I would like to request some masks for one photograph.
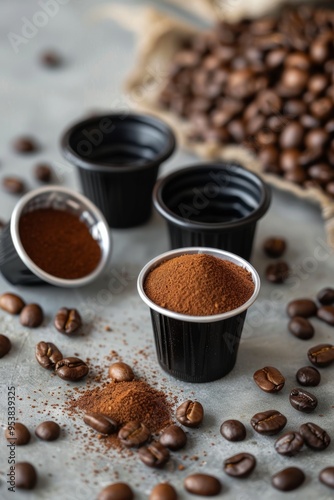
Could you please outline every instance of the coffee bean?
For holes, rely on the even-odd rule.
[[[288,325],[288,328],[291,333],[296,337],[303,340],[307,340],[313,337],[314,335],[314,328],[308,319],[307,319],[303,317],[296,316],[291,319]]]
[[[287,422],[286,417],[276,410],[267,410],[269,411],[260,412],[254,415],[251,420],[251,424],[254,430],[259,433],[265,435],[274,435],[280,432],[285,426]]]
[[[303,446],[304,445],[304,441],[301,435],[297,432],[288,432],[277,439],[274,446],[276,451],[280,454],[286,456],[293,456],[297,455]]]
[[[302,52],[293,52],[287,56],[284,62],[285,62],[285,66],[290,67],[296,68],[307,71],[310,67],[311,63],[309,55]]]
[[[31,437],[30,432],[27,427],[23,424],[18,422],[16,422],[12,425],[7,427],[6,431],[5,432],[5,437],[8,441],[16,446],[18,446],[25,445],[29,443]]]
[[[287,263],[283,261],[280,261],[273,264],[271,264],[267,267],[265,272],[267,280],[271,282],[276,284],[280,284],[284,282],[288,277],[290,270],[290,269]]]
[[[299,384],[303,386],[318,386],[321,380],[321,376],[319,372],[316,368],[310,366],[306,366],[299,369],[296,374],[296,378]]]
[[[146,465],[150,467],[156,468],[160,468],[164,466],[168,462],[170,455],[168,449],[159,442],[154,441],[148,445],[140,448],[138,452],[139,457],[142,462]]]
[[[114,483],[104,488],[98,495],[97,500],[134,500],[134,494],[132,490],[128,484],[119,482],[120,483]]]
[[[237,420],[236,420],[230,419],[232,420],[227,420],[223,422],[220,428],[220,432],[223,437],[229,441],[235,442],[244,440],[246,436],[246,429],[243,423]]]
[[[202,423],[204,415],[204,411],[203,407],[200,402],[195,401],[187,400],[179,406],[176,410],[176,417],[179,422],[183,425],[190,427],[198,427]]]
[[[31,328],[35,328],[40,326],[44,320],[44,316],[42,308],[37,304],[30,304],[25,306],[22,310],[20,314],[20,323],[24,326]]]
[[[303,389],[299,388],[293,388],[290,393],[289,399],[292,406],[299,411],[306,413],[310,413],[315,410],[318,404],[317,398],[312,394]]]
[[[307,179],[307,175],[305,171],[301,167],[297,167],[293,170],[291,170],[284,173],[284,179],[290,182],[291,182],[302,185]]]
[[[24,181],[17,177],[11,177],[7,176],[2,179],[2,185],[5,191],[12,194],[20,194],[24,192],[25,190],[25,186]]]
[[[309,349],[308,353],[308,357],[311,363],[317,367],[324,367],[328,366],[334,362],[334,346],[330,344],[319,344]]]
[[[278,392],[283,389],[285,383],[285,379],[279,370],[273,367],[268,366],[258,370],[254,373],[253,378],[255,382],[258,386],[261,389],[265,392],[271,393]]]
[[[40,59],[42,64],[50,68],[56,68],[62,65],[62,59],[59,54],[53,51],[47,51],[43,53],[42,52]]]
[[[69,309],[65,307],[59,309],[55,317],[54,322],[55,327],[58,331],[67,335],[70,335],[75,332],[81,327],[82,323],[81,317],[79,313],[76,309]]]
[[[137,421],[130,421],[123,426],[118,433],[118,437],[123,444],[128,447],[136,447],[142,445],[149,440],[150,436],[150,432],[144,424]]]
[[[214,496],[219,494],[222,488],[220,481],[216,477],[206,474],[197,473],[187,476],[184,481],[184,486],[186,490],[190,493],[201,496]]]
[[[15,473],[15,486],[19,489],[32,490],[36,486],[37,480],[37,473],[35,467],[31,464],[27,462],[19,462],[14,465]]]
[[[280,166],[281,168],[284,172],[293,171],[299,168],[299,161],[301,153],[296,149],[287,149],[283,151],[282,152],[280,156]]]
[[[306,134],[304,141],[307,148],[308,149],[316,149],[314,150],[322,149],[328,141],[329,137],[328,133],[323,129],[319,128],[316,128],[317,124],[314,118],[312,124],[313,125],[309,128],[313,128]],[[306,126],[306,124],[303,125]]]
[[[308,84],[308,88],[312,94],[316,95],[320,94],[325,91],[328,85],[328,79],[327,75],[320,73],[310,77]]]
[[[60,427],[56,422],[50,421],[45,421],[38,425],[36,429],[35,430],[35,435],[39,438],[45,441],[52,441],[57,440],[60,434]]]
[[[334,467],[327,467],[323,469],[322,469],[319,474],[319,479],[322,483],[331,488],[334,489]]]
[[[297,121],[292,121],[285,126],[281,133],[279,141],[280,146],[284,149],[289,148],[298,148],[302,145],[304,134],[304,129],[301,124]]]
[[[9,338],[4,335],[0,334],[0,358],[4,357],[10,351],[11,347],[11,342]]]
[[[319,292],[317,295],[317,300],[323,305],[330,305],[334,304],[334,289],[329,287],[328,287],[319,291]]]
[[[0,308],[9,313],[15,315],[19,314],[25,305],[24,300],[23,302],[22,298],[15,294],[9,293],[5,293],[1,295],[0,296]]]
[[[168,448],[173,451],[181,450],[186,444],[187,440],[187,436],[185,432],[184,432],[182,428],[176,425],[171,425],[166,429],[164,430],[160,436],[159,440],[162,445]]]
[[[299,99],[289,99],[291,100],[287,100],[283,108],[284,114],[292,117],[296,117],[302,115],[307,111],[307,107],[305,103],[301,100]]]
[[[311,178],[315,180],[320,184],[325,184],[334,179],[334,174],[333,170],[331,166],[325,163],[320,163],[318,164],[312,165],[308,170],[308,174]]]
[[[30,153],[35,152],[38,148],[38,146],[35,140],[29,137],[19,137],[14,141],[13,146],[14,150],[19,153]]]
[[[251,454],[247,453],[240,453],[225,460],[223,466],[224,472],[230,476],[239,478],[243,478],[248,476],[254,469],[256,465],[256,461],[255,457]]]
[[[305,475],[303,471],[296,467],[290,467],[280,471],[272,476],[272,485],[277,489],[283,491],[291,491],[297,489],[303,483],[305,479]]]
[[[37,180],[41,182],[46,183],[50,182],[53,174],[52,167],[47,164],[42,163],[35,165],[34,172],[34,176]]]
[[[4,220],[0,219],[0,231],[2,231],[6,225],[6,222]]]
[[[317,313],[317,317],[328,324],[332,326],[334,326],[334,306],[332,305],[323,305],[318,309]]]
[[[152,490],[149,497],[149,500],[177,500],[177,494],[175,488],[171,485],[167,483],[158,483]]]
[[[306,445],[310,448],[317,451],[321,451],[325,449],[330,445],[331,439],[327,432],[323,429],[317,425],[313,423],[306,423],[301,425],[299,431],[303,438]]]
[[[89,426],[98,432],[104,435],[109,435],[114,433],[118,431],[118,426],[116,422],[112,419],[105,415],[97,413],[88,413],[84,415],[84,422]]]
[[[267,256],[273,258],[277,258],[281,257],[284,253],[286,249],[286,242],[283,238],[277,237],[270,237],[264,241],[263,248],[264,251]]]
[[[41,341],[36,346],[35,352],[35,356],[38,362],[43,368],[48,369],[54,369],[58,361],[63,360],[63,355],[59,350],[53,343]]]
[[[133,371],[131,367],[125,363],[121,362],[117,362],[112,364],[109,368],[109,377],[115,381],[118,382],[131,381],[134,379],[134,375]]]
[[[55,367],[55,371],[58,376],[64,380],[71,381],[76,381],[80,380],[85,377],[89,373],[89,369],[86,363],[80,359],[76,357],[67,357],[69,358],[64,358],[56,363]]]
[[[316,315],[317,311],[317,307],[314,301],[309,299],[297,299],[288,303],[287,309],[287,313],[291,318],[298,317],[308,318]]]

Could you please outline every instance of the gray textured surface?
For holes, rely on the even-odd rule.
[[[182,483],[185,476],[196,471],[213,473],[225,484],[221,498],[246,500],[256,498],[279,499],[284,497],[270,486],[270,475],[289,465],[300,465],[308,476],[305,484],[296,492],[288,495],[292,499],[332,498],[331,491],[318,482],[317,475],[324,466],[333,465],[333,445],[319,453],[303,450],[297,458],[281,458],[273,449],[273,439],[255,435],[248,422],[255,412],[272,408],[281,410],[288,418],[287,429],[295,429],[304,421],[312,421],[326,428],[334,439],[333,416],[334,407],[333,368],[322,370],[322,384],[312,391],[319,397],[319,406],[313,415],[305,416],[292,408],[288,400],[289,389],[296,385],[294,377],[296,370],[307,363],[306,350],[314,344],[333,341],[333,329],[314,319],[316,333],[313,340],[302,342],[292,337],[287,331],[286,303],[293,297],[312,296],[323,286],[333,284],[333,253],[326,247],[320,214],[316,207],[304,204],[282,193],[275,192],[271,210],[259,225],[252,261],[262,277],[268,261],[261,253],[261,242],[266,235],[283,234],[289,241],[287,257],[294,270],[294,279],[282,286],[268,285],[264,280],[259,300],[249,313],[236,367],[225,379],[206,385],[192,385],[179,382],[163,374],[156,363],[148,310],[138,297],[136,290],[136,276],[147,260],[168,249],[166,226],[156,214],[145,227],[124,231],[112,231],[113,250],[111,267],[106,276],[84,290],[60,290],[52,287],[14,289],[0,277],[0,291],[17,291],[28,302],[39,302],[45,310],[46,320],[42,328],[31,330],[20,327],[18,319],[0,312],[1,332],[9,336],[13,344],[10,354],[0,360],[1,405],[0,412],[2,428],[6,421],[7,387],[14,384],[17,393],[16,408],[18,418],[31,429],[50,415],[67,428],[55,443],[43,443],[34,438],[28,446],[16,449],[17,461],[29,460],[38,468],[40,479],[37,489],[30,493],[9,493],[6,486],[7,450],[4,438],[0,437],[1,499],[94,499],[101,488],[118,477],[134,486],[137,498],[146,499],[153,484],[167,478],[176,486],[181,498],[191,498],[183,490]],[[8,32],[21,33],[22,17],[31,19],[40,7],[33,1],[1,0],[0,87],[1,130],[0,143],[0,177],[13,172],[23,176],[30,188],[36,186],[30,171],[37,160],[52,161],[60,183],[78,189],[75,173],[61,158],[58,141],[64,127],[91,109],[120,107],[123,101],[120,84],[134,61],[134,37],[108,20],[95,24],[90,21],[88,12],[97,2],[71,0],[26,43],[19,46],[19,53],[15,54],[7,39]],[[51,403],[62,403],[66,397],[67,385],[39,367],[34,359],[34,346],[40,340],[53,340],[66,354],[79,353],[82,358],[90,357],[107,368],[108,362],[105,358],[113,348],[129,364],[136,363],[136,374],[170,390],[181,400],[194,396],[204,404],[206,415],[202,430],[189,430],[189,445],[184,453],[176,453],[166,469],[158,472],[148,469],[134,457],[127,459],[102,448],[85,454],[85,440],[75,433],[72,420],[59,408],[53,408]],[[55,311],[65,304],[78,307],[86,320],[83,337],[68,339],[54,330],[52,320]],[[249,479],[238,480],[227,477],[222,471],[222,460],[240,451],[249,451],[257,457],[258,467]],[[252,382],[252,373],[267,364],[278,367],[287,378],[286,388],[278,395],[263,394]],[[227,418],[238,418],[246,424],[248,435],[243,443],[228,443],[219,434],[220,423]],[[42,147],[38,154],[30,156],[15,156],[9,145],[16,136],[27,133],[37,137]],[[57,70],[44,69],[38,62],[40,51],[53,47],[64,55],[66,64]],[[0,216],[8,220],[16,201],[15,197],[0,192]],[[194,158],[179,151],[162,171],[191,162]],[[116,294],[107,289],[110,277],[124,276]],[[176,470],[179,463],[185,464],[185,471]],[[104,331],[105,325],[111,325],[113,332]],[[198,455],[197,462],[189,458]],[[146,356],[139,354],[144,348]]]

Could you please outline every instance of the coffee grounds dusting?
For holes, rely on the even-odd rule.
[[[144,290],[147,296],[155,303],[161,307],[176,312],[196,316],[203,316],[223,313],[237,308],[246,302],[252,295],[254,291],[254,284],[251,273],[245,269],[231,262],[206,254],[187,254],[165,261],[150,272],[146,278],[144,285]]]
[[[101,257],[101,250],[99,244],[91,235],[87,226],[75,215],[61,210],[49,209],[39,209],[22,215],[19,224],[19,232],[22,244],[29,257],[41,269],[53,276],[65,279],[77,279],[92,273],[97,266]]]

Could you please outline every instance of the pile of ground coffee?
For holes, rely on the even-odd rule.
[[[152,387],[146,382],[142,380],[134,380],[127,382],[110,382],[86,391],[77,398],[69,400],[67,404],[67,409],[72,413],[82,409],[85,413],[100,413],[108,416],[121,425],[134,420],[145,424],[152,434],[157,433],[167,426],[171,424],[171,405],[168,401],[166,395],[162,392]],[[105,439],[105,444],[116,448],[120,447],[120,442],[116,436],[110,436]]]
[[[65,279],[76,279],[89,275],[97,266],[101,257],[101,250],[98,243],[91,235],[87,226],[75,215],[61,210],[49,209],[39,209],[22,215],[19,224],[19,232],[22,244],[29,257],[38,267],[53,276]]]
[[[205,254],[186,254],[164,262],[150,272],[146,278],[144,285],[145,292],[150,299],[159,306],[175,312],[196,316],[212,315],[226,312],[237,308],[246,302],[252,295],[254,291],[254,285],[251,273],[234,263]]]

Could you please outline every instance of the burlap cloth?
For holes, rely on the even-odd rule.
[[[158,97],[168,78],[169,68],[174,55],[184,40],[198,29],[191,25],[170,17],[151,8],[106,5],[92,12],[92,17],[96,20],[109,17],[117,21],[124,27],[138,34],[138,42],[136,64],[125,84],[126,97],[129,107],[155,115],[168,122],[175,132],[180,146],[196,154],[203,159],[222,159],[238,162],[250,170],[256,172],[268,183],[278,188],[289,192],[300,198],[320,205],[324,221],[328,244],[334,248],[334,201],[323,192],[314,188],[303,189],[297,185],[286,181],[275,175],[263,173],[260,164],[254,156],[244,148],[236,145],[222,146],[213,143],[197,144],[188,140],[189,132],[189,124],[161,108],[158,103]],[[210,3],[203,0],[196,0],[200,3]],[[236,0],[226,0],[231,2]]]

